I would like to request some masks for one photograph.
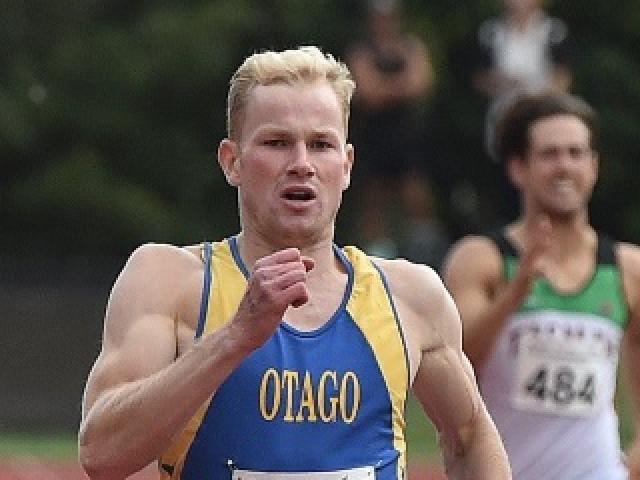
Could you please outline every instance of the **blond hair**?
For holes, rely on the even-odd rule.
[[[326,80],[335,92],[341,106],[344,127],[346,135],[348,124],[351,98],[355,89],[355,83],[347,66],[328,53],[324,53],[318,48],[314,46],[303,46],[295,49],[291,49],[278,52],[274,51],[266,51],[252,54],[244,61],[232,76],[227,99],[227,137],[233,140],[238,140],[241,133],[242,117],[250,94],[253,88],[259,85],[306,83],[312,83],[319,80]]]

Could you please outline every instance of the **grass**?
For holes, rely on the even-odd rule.
[[[635,436],[635,426],[633,420],[633,401],[628,388],[625,384],[620,375],[615,400],[616,410],[619,417],[619,425],[621,444],[625,447],[629,445]]]
[[[437,443],[435,428],[423,411],[421,406],[412,395],[407,405],[407,430],[408,458],[409,462],[414,461],[422,462],[426,461],[435,462],[440,462],[440,452]]]
[[[77,458],[77,441],[74,433],[4,433],[0,434],[0,458],[38,457],[42,459],[51,460],[68,461]]]
[[[77,456],[77,448],[75,432],[66,433],[0,433],[0,458],[35,457],[57,461],[73,461]],[[407,407],[407,427],[408,457],[409,461],[428,462],[440,462],[440,453],[437,444],[435,429],[414,397],[410,397]],[[621,383],[616,399],[616,403],[620,418],[620,428],[622,444],[627,446],[635,434],[631,420],[631,406],[627,391]]]

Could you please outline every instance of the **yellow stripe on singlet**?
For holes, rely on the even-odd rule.
[[[235,263],[228,241],[212,243],[211,283],[203,335],[207,335],[219,328],[235,314],[246,288],[246,279]],[[194,439],[210,404],[210,397],[199,409],[189,422],[174,444],[162,455],[159,461],[161,480],[180,480],[186,456],[190,446]],[[225,278],[224,297],[215,281],[216,278]],[[167,466],[171,473],[166,470],[163,465]]]
[[[406,467],[405,410],[409,387],[409,379],[408,358],[401,330],[388,294],[379,271],[365,254],[353,247],[345,247],[344,251],[354,268],[354,283],[351,297],[347,305],[347,309],[369,343],[378,362],[392,402],[392,419],[394,438],[394,448],[401,454],[398,463],[398,478],[403,478]]]
[[[247,286],[247,281],[242,272],[238,267],[232,254],[228,241],[218,242],[213,244],[212,272],[212,287],[210,291],[206,321],[204,328],[204,335],[208,334],[216,330],[226,323],[236,312],[239,306]],[[216,278],[224,278],[224,288],[214,282]]]

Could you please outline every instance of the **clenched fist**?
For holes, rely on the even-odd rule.
[[[255,262],[248,283],[247,289],[233,321],[245,333],[247,341],[251,343],[252,348],[257,348],[266,342],[271,336],[282,320],[284,314],[289,306],[298,307],[306,303],[309,298],[309,294],[306,283],[307,272],[313,268],[314,263],[311,258],[303,257],[297,248],[288,248],[263,257]]]

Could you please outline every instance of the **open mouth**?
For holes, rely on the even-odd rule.
[[[309,201],[315,199],[315,194],[312,189],[304,188],[290,188],[283,193],[283,197],[288,200],[293,201]]]

